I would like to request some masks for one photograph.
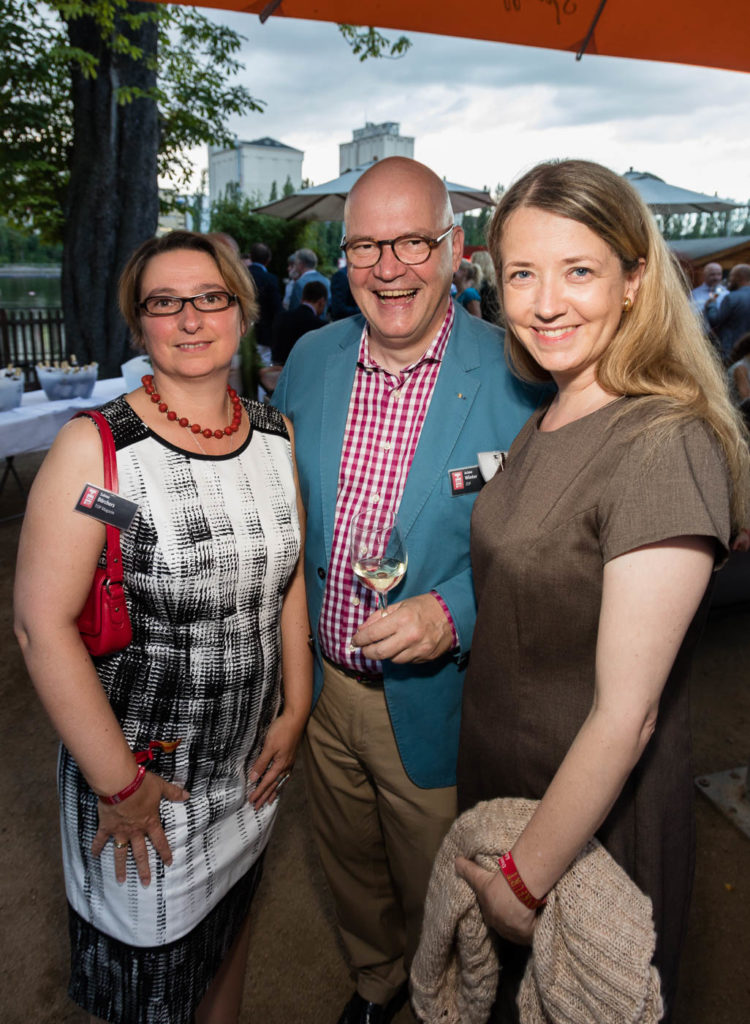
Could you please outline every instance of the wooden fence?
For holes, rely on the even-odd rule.
[[[63,361],[68,356],[62,310],[57,308],[7,310],[0,308],[0,353],[3,367],[11,364],[24,370],[26,379],[25,390],[34,390],[39,387],[34,367],[39,362]]]

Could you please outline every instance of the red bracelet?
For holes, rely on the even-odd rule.
[[[527,907],[533,911],[547,904],[546,897],[538,899],[531,894],[519,874],[510,851],[500,856],[498,862],[501,870],[515,896]]]
[[[99,799],[104,803],[108,805],[116,805],[122,802],[135,793],[140,787],[143,782],[146,772],[146,766],[140,763],[135,777],[131,783],[117,793],[111,796],[100,796]]]
[[[150,741],[146,750],[135,752],[135,761],[139,766],[134,780],[122,790],[112,796],[102,796],[98,798],[108,805],[115,805],[120,803],[136,792],[142,783],[146,772],[145,762],[153,760],[155,751],[159,750],[170,754],[182,743],[181,738],[174,741],[164,741],[154,740]]]

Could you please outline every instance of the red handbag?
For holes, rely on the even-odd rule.
[[[132,629],[127,610],[123,585],[123,569],[119,530],[107,523],[106,528],[106,568],[97,566],[90,591],[77,623],[83,641],[91,656],[100,656],[114,653],[128,646],[132,639]],[[98,411],[88,410],[77,413],[73,418],[87,416],[97,424],[102,442],[104,471],[104,488],[117,493],[118,481],[114,440],[108,422]]]

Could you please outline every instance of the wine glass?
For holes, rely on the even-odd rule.
[[[407,569],[407,552],[396,513],[391,510],[373,507],[360,510],[352,519],[350,534],[350,552],[353,571],[362,584],[375,592],[377,606],[384,615],[387,610],[387,593],[401,581]]]

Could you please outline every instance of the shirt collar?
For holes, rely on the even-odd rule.
[[[455,318],[454,302],[450,299],[445,317],[430,345],[417,361],[403,368],[400,375],[408,374],[424,363],[442,361]],[[376,362],[370,354],[369,345],[369,326],[366,322],[361,336],[357,364],[360,368],[371,371],[388,372]]]

